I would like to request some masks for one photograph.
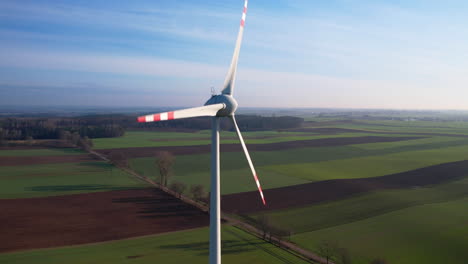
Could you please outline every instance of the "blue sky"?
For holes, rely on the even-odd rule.
[[[290,0],[250,0],[236,86],[236,97],[241,107],[328,107],[351,108],[440,109],[468,109],[468,15],[468,1],[412,1]],[[217,1],[213,0],[143,1],[21,1],[1,0],[0,8],[0,104],[19,105],[153,106],[195,106],[204,103],[209,96],[211,86],[220,89],[231,59],[244,0]]]

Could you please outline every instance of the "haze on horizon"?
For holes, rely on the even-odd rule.
[[[312,107],[424,109],[468,109],[468,64],[468,1],[370,1],[331,0],[323,1],[250,0],[243,45],[240,57],[236,96],[243,107]],[[3,0],[0,4],[0,104],[9,105],[193,106],[205,102],[209,96],[211,87],[220,88],[229,65],[237,34],[243,1],[188,0],[171,1],[17,1]]]

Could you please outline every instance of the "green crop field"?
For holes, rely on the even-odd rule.
[[[204,131],[191,133],[171,132],[173,133],[161,132],[135,132],[131,131],[125,133],[124,137],[114,138],[102,138],[94,139],[94,149],[107,149],[118,148],[141,147],[181,146],[202,145],[206,145],[210,144],[210,135],[209,131]],[[254,144],[266,144],[271,143],[292,141],[316,139],[342,137],[375,136],[385,136],[400,137],[406,135],[394,134],[375,134],[371,132],[367,133],[344,133],[329,135],[322,135],[314,133],[285,132],[267,131],[259,132],[244,132],[243,135],[247,143]],[[235,132],[221,131],[221,144],[235,144],[240,143]]]
[[[286,227],[296,233],[302,233],[340,225],[387,213],[393,211],[420,205],[445,202],[468,198],[468,172],[467,170],[465,178],[457,181],[444,184],[421,188],[401,190],[389,190],[374,192],[357,196],[342,200],[298,208],[269,212],[267,214],[275,225],[282,227]]]
[[[257,188],[254,181],[249,168],[242,153],[225,153],[230,155],[223,155],[223,161],[221,166],[222,170],[221,185],[221,190],[223,194],[241,192],[254,190]],[[188,185],[203,184],[207,191],[210,185],[209,154],[203,155],[177,156],[174,168],[174,174],[169,181],[179,181]],[[257,167],[257,171],[261,178],[265,188],[272,188],[306,183],[309,181],[274,173],[266,173],[261,167]],[[132,159],[130,163],[132,168],[139,173],[149,177],[158,181],[159,174],[155,165],[155,158],[140,158],[136,159]],[[229,164],[229,167],[223,167],[224,164]],[[238,168],[235,167],[236,164],[240,164]],[[228,158],[233,157],[233,159]]]
[[[152,236],[101,243],[68,247],[37,250],[0,254],[0,264],[28,264],[32,263],[39,264],[57,264],[68,263],[72,264],[107,263],[156,263],[173,264],[187,263],[194,264],[208,262],[208,227],[194,230],[176,232]],[[222,259],[223,263],[251,263],[260,264],[289,263],[293,264],[307,263],[299,258],[268,243],[231,226],[223,226],[222,230],[223,246]]]
[[[0,166],[0,199],[37,197],[70,194],[94,192],[142,187],[145,185],[106,162],[96,161],[94,162],[49,164],[21,166]]]
[[[338,122],[340,121],[333,122],[331,126],[326,122],[314,124],[312,126],[343,128],[352,129],[365,130],[370,132],[374,131],[400,133],[430,133],[451,134],[468,135],[468,126],[466,122],[441,122],[419,121],[367,121],[360,120],[355,122]]]
[[[272,165],[265,167],[266,170],[284,175],[288,175],[312,181],[316,181],[334,179],[357,178],[375,177],[390,174],[412,170],[419,168],[443,163],[468,159],[468,145],[463,146],[417,151],[410,151],[378,156],[370,155],[365,157],[328,161],[313,163],[305,163]]]
[[[468,159],[468,140],[464,139],[437,137],[431,142],[431,138],[396,142],[395,147],[388,143],[365,144],[349,146],[293,149],[278,151],[259,151],[251,153],[264,189],[287,186],[322,180],[335,179],[373,177],[396,173],[448,162]],[[251,174],[243,153],[237,152],[235,153],[222,153],[221,158],[222,182],[222,194],[256,190],[256,186],[250,180]],[[176,157],[172,180],[180,181],[189,185],[196,184],[202,184],[209,189],[210,159],[210,154],[200,154],[198,155],[182,155]],[[155,157],[131,159],[130,163],[132,168],[142,174],[157,180],[159,174],[155,164]],[[242,177],[247,181],[238,181]]]
[[[340,246],[349,249],[356,264],[366,264],[374,257],[383,257],[391,263],[464,263],[459,260],[466,258],[468,211],[468,171],[465,179],[422,188],[386,190],[363,194],[336,201],[298,208],[267,212],[271,224],[294,231],[293,241],[303,247],[315,250],[318,243],[325,239],[339,242]],[[309,147],[271,151],[252,151],[251,155],[264,189],[274,188],[332,179],[343,179],[381,176],[454,161],[468,160],[468,125],[454,122],[437,122],[369,121],[342,122],[336,119],[309,123],[312,128],[342,128],[362,130],[355,132],[323,134],[300,132],[285,132],[269,131],[244,133],[247,145],[338,137],[385,136],[417,136],[423,138],[392,142],[323,147]],[[0,263],[26,263],[35,258],[53,260],[46,263],[64,263],[73,257],[75,263],[86,263],[95,258],[97,263],[154,262],[161,259],[166,263],[205,263],[207,255],[207,229],[190,231],[83,246],[39,250],[0,255]],[[0,198],[34,197],[135,188],[146,186],[108,164],[95,162],[35,165],[12,167],[0,167]],[[233,228],[224,229],[224,238],[229,249],[224,254],[224,262],[231,263],[299,263],[292,256]],[[116,138],[94,139],[95,149],[197,145],[210,144],[210,131],[201,131],[196,133],[164,132],[127,132],[124,137]],[[257,190],[243,152],[221,152],[221,192],[225,194]],[[208,190],[210,183],[210,154],[177,155],[170,181],[181,181],[188,185],[201,184]],[[0,151],[0,156],[51,156],[80,154],[80,151],[53,149],[37,149],[33,150]],[[129,159],[129,165],[137,172],[156,180],[160,177],[153,157]],[[239,143],[234,132],[222,132],[221,143]],[[433,133],[425,135],[417,135],[413,133]],[[237,240],[241,236],[249,239]]]
[[[354,263],[369,263],[370,258],[381,257],[392,263],[407,264],[421,263],[430,264],[448,263],[453,264],[465,264],[468,257],[467,247],[468,243],[468,197],[460,200],[415,206],[350,223],[292,236],[293,241],[312,250],[316,250],[316,245],[323,240],[337,241],[340,246],[348,249],[355,258]]]

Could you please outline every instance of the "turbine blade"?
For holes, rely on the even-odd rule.
[[[233,114],[231,117],[234,125],[241,144],[243,149],[249,165],[255,181],[262,200],[263,204],[266,205],[266,203],[262,189],[256,172],[250,156],[242,136],[237,124],[237,123],[235,118]]]
[[[152,122],[169,120],[187,118],[193,117],[210,116],[216,116],[217,112],[225,107],[225,105],[221,103],[222,104],[215,104],[192,108],[185,109],[168,112],[154,114],[143,116],[137,118],[138,122]]]
[[[236,76],[238,60],[243,36],[245,22],[247,10],[248,0],[245,0],[243,12],[242,17],[240,23],[240,27],[236,43],[230,67],[225,80],[223,87],[222,94],[233,95],[234,88]]]

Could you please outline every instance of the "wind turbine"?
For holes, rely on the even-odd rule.
[[[210,214],[210,236],[209,259],[209,264],[221,264],[221,235],[220,231],[221,227],[220,210],[220,151],[219,144],[220,118],[227,117],[231,119],[235,128],[255,181],[261,197],[263,204],[266,205],[261,186],[250,156],[238,126],[234,114],[238,105],[233,96],[238,61],[243,35],[247,10],[248,0],[245,0],[241,21],[235,48],[229,70],[227,74],[221,94],[215,94],[206,102],[204,106],[168,112],[154,114],[138,117],[138,122],[152,122],[186,118],[206,116],[212,116],[211,155],[211,181]]]

